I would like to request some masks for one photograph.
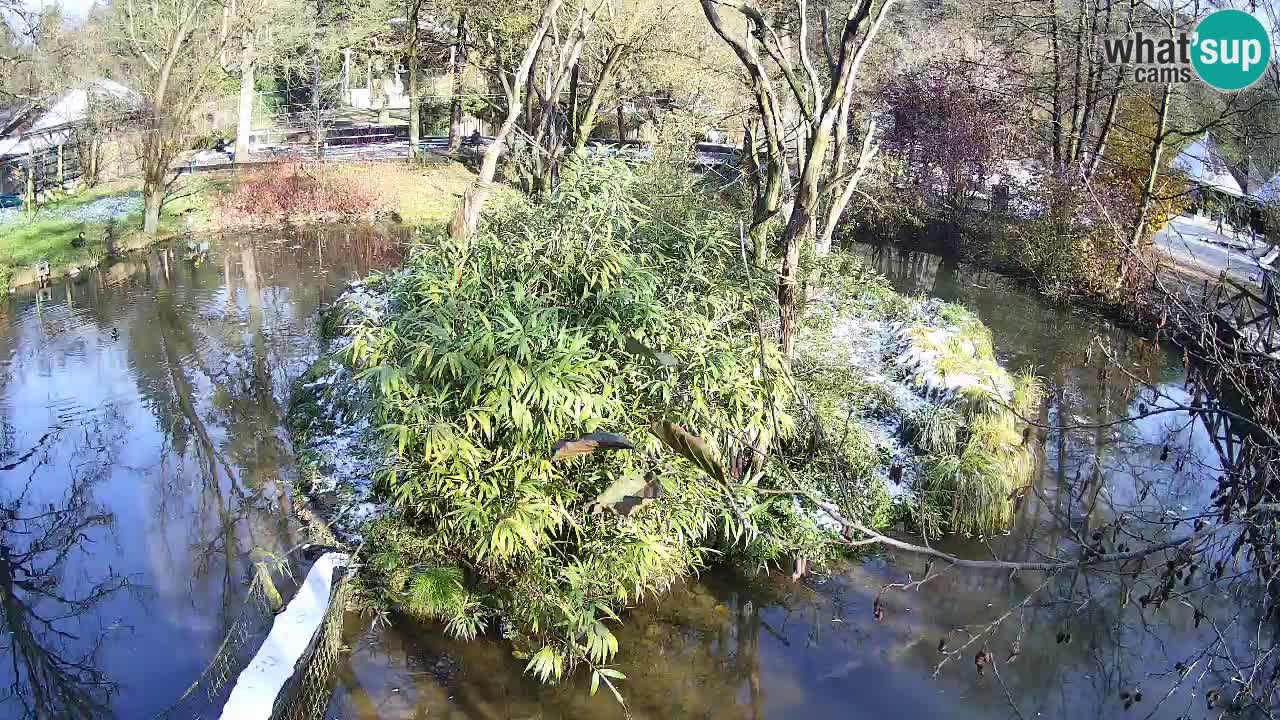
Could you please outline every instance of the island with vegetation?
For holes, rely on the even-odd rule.
[[[239,682],[231,712],[354,717],[466,714],[490,717],[630,715],[715,715],[750,695],[751,715],[882,715],[981,717],[1111,717],[1274,716],[1280,706],[1280,69],[1277,4],[847,0],[520,0],[505,3],[404,0],[114,0],[0,3],[0,377],[0,620],[11,638],[0,716],[38,717],[210,717]],[[1111,50],[1142,39],[1209,37],[1224,18],[1250,32],[1230,88],[1194,67],[1136,67]],[[155,674],[116,633],[175,656]],[[429,683],[421,707],[391,707],[410,682]],[[701,670],[688,683],[655,665],[678,657]]]
[[[988,330],[961,306],[904,297],[851,256],[831,255],[790,363],[767,328],[777,316],[768,269],[753,265],[733,207],[708,196],[699,178],[671,168],[634,170],[618,164],[584,168],[538,202],[513,200],[485,215],[476,234],[460,245],[444,237],[424,238],[401,268],[350,287],[324,317],[332,350],[297,382],[290,419],[305,470],[299,488],[343,541],[363,548],[362,599],[381,611],[436,619],[461,638],[498,626],[538,677],[556,680],[583,663],[607,680],[625,610],[716,562],[801,574],[853,549],[850,521],[881,529],[900,526],[979,535],[1003,532],[1030,476],[1031,456],[1020,417],[1038,402],[1038,381],[1031,373],[1012,375],[993,358]]]

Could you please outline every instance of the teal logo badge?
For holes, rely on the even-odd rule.
[[[1266,27],[1254,16],[1241,10],[1225,9],[1212,12],[1201,20],[1193,32],[1182,30],[1170,35],[1148,35],[1140,30],[1132,34],[1103,38],[1105,62],[1126,68],[1136,84],[1190,83],[1197,77],[1214,89],[1225,92],[1236,92],[1250,87],[1262,77],[1272,60],[1273,45]]]
[[[1272,58],[1272,43],[1266,28],[1255,16],[1241,10],[1225,9],[1208,14],[1197,26],[1192,39],[1191,61],[1196,73],[1206,83],[1219,91],[1232,92],[1248,88],[1261,78]]]

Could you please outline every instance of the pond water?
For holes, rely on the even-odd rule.
[[[177,699],[204,669],[239,613],[256,560],[264,553],[280,555],[301,541],[287,495],[293,464],[283,421],[291,381],[313,361],[318,351],[318,311],[355,275],[398,263],[403,232],[365,227],[216,238],[200,264],[185,259],[185,242],[136,253],[43,290],[26,289],[0,301],[0,608],[4,623],[0,667],[0,718],[148,718]]]
[[[183,259],[184,247],[156,248],[41,292],[26,291],[9,299],[0,318],[0,600],[4,623],[0,717],[146,718],[170,705],[201,674],[239,613],[258,558],[283,554],[301,542],[287,490],[294,468],[282,421],[290,384],[318,353],[317,312],[351,276],[398,261],[399,230],[338,229],[219,239],[200,266]],[[1124,580],[1091,573],[1038,574],[950,570],[916,591],[887,590],[883,621],[872,618],[873,599],[885,584],[921,577],[921,559],[886,552],[792,584],[788,578],[717,569],[629,613],[619,632],[621,691],[634,718],[802,718],[1176,717],[1203,714],[1204,687],[1220,681],[1211,659],[1196,655],[1209,643],[1209,623],[1197,628],[1190,607],[1121,608]],[[966,556],[1038,559],[1121,514],[1140,519],[1205,503],[1218,462],[1207,432],[1173,412],[1128,425],[1034,436],[1040,471],[1010,536],[944,541],[940,547]],[[1014,368],[1033,364],[1048,383],[1040,419],[1046,423],[1111,421],[1143,402],[1130,375],[1182,398],[1184,377],[1177,354],[1097,318],[1047,306],[997,276],[947,265],[934,256],[859,249],[900,288],[969,305],[991,327],[1000,359]],[[584,677],[549,688],[523,675],[507,644],[495,637],[461,644],[432,627],[399,620],[385,628],[353,614],[344,627],[352,653],[339,665],[330,718],[605,718],[625,715],[606,689],[591,698]],[[1194,697],[1172,671],[1178,661],[1208,669]],[[979,648],[996,653],[999,673],[977,674],[972,658]],[[975,631],[1004,616],[993,635],[965,648],[964,626]],[[1127,712],[1118,692],[1137,687],[1145,696]],[[937,646],[943,636],[961,653],[943,655]],[[1006,664],[1015,640],[1020,657]]]

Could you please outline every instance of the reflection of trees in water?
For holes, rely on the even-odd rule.
[[[102,467],[92,458],[72,474],[70,486],[60,500],[50,503],[35,501],[33,487],[38,479],[34,468],[19,492],[0,498],[0,614],[5,632],[2,646],[9,656],[7,688],[0,696],[0,706],[18,712],[21,718],[53,718],[76,720],[111,716],[110,701],[117,687],[97,665],[97,655],[112,629],[88,621],[100,604],[130,586],[127,579],[110,568],[67,573],[68,568],[94,564],[81,562],[98,535],[114,525],[114,516],[95,502],[91,494]]]
[[[284,552],[295,544],[286,485],[292,462],[283,426],[289,384],[315,356],[318,307],[331,300],[349,275],[367,270],[371,262],[398,257],[401,235],[374,230],[340,230],[286,231],[274,241],[258,236],[224,236],[213,243],[215,258],[204,268],[194,268],[166,248],[146,254],[140,274],[150,289],[148,301],[134,305],[128,350],[141,396],[146,397],[162,436],[160,485],[157,515],[167,540],[170,528],[186,530],[186,578],[191,583],[216,582],[224,630],[243,596],[242,584],[255,571],[253,551]]]
[[[797,618],[813,607],[811,590],[802,586],[717,572],[700,582],[676,587],[669,596],[646,603],[628,614],[618,632],[620,648],[616,666],[629,676],[619,687],[634,718],[695,717],[740,720],[764,718],[769,690],[778,690],[778,679],[766,676],[762,667],[761,640],[765,635],[790,645],[786,635],[796,628],[771,625],[763,614],[796,605]],[[625,714],[603,687],[594,698],[585,691],[586,678],[579,675],[551,688],[522,673],[520,663],[512,661],[509,644],[496,637],[466,643],[447,636],[437,628],[405,620],[373,635],[373,643],[358,637],[360,623],[349,622],[347,643],[357,647],[354,657],[344,658],[339,666],[337,702],[330,715],[366,720],[388,717],[433,717],[438,713],[480,718],[535,717],[586,718],[621,718]],[[813,618],[806,618],[815,634],[826,629]]]
[[[37,371],[58,356],[43,345],[46,339],[82,344],[98,332],[101,355],[123,354],[143,410],[135,412],[135,440],[148,448],[148,468],[122,468],[105,454],[84,465],[102,475],[121,469],[150,477],[155,487],[148,499],[157,527],[146,528],[156,582],[178,581],[177,599],[216,621],[219,602],[225,626],[241,603],[257,547],[280,551],[294,544],[286,484],[292,463],[281,427],[289,382],[314,355],[317,307],[332,300],[348,277],[399,255],[400,233],[349,231],[287,233],[279,243],[260,238],[225,238],[214,241],[214,262],[201,269],[181,260],[168,248],[156,247],[55,286],[53,296],[66,310],[36,312],[34,295],[22,291],[8,304],[18,315],[0,322],[0,348],[8,349],[25,327],[37,330],[18,349]],[[84,548],[113,522],[110,510],[92,502],[96,475],[75,473],[66,497],[47,507],[51,456],[66,462],[73,438],[126,431],[120,419],[78,417],[66,419],[63,435],[38,448],[30,463],[43,463],[31,493],[10,479],[29,466],[0,475],[0,601],[8,634],[0,639],[15,662],[11,687],[0,695],[0,714],[73,719],[108,714],[115,686],[94,664],[107,630],[90,631],[108,598],[130,586],[110,568],[109,559],[84,557]],[[0,467],[23,460],[28,450],[5,417],[13,408],[0,407]],[[13,366],[0,363],[0,385],[7,380]],[[4,490],[23,490],[19,496],[4,498]],[[103,448],[118,439],[93,441]]]

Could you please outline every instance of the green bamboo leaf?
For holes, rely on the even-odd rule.
[[[635,450],[634,444],[622,434],[602,432],[596,432],[575,439],[559,441],[554,447],[551,461],[560,460],[584,454],[589,454],[597,449],[616,450]]]
[[[674,451],[692,462],[713,479],[727,486],[729,481],[727,472],[719,457],[710,449],[702,439],[688,432],[680,426],[665,419],[654,422],[650,429],[652,433]]]

